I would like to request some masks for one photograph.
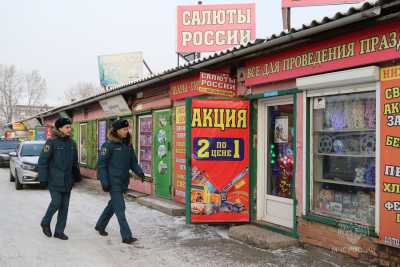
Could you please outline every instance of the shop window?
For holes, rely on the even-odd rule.
[[[375,92],[362,93],[322,97],[316,97],[310,100],[310,107],[312,119],[312,150],[311,165],[313,184],[312,209],[314,213],[340,220],[348,221],[370,226],[374,225],[375,205],[375,168],[376,156],[375,152],[376,134],[376,108]]]
[[[151,174],[152,166],[152,115],[146,115],[144,116],[139,116],[138,121],[139,119],[138,136],[139,136],[138,143],[139,143],[138,150],[138,159],[141,166],[146,176],[151,177],[152,173]]]
[[[103,144],[106,142],[107,138],[107,121],[103,120],[102,121],[98,121],[98,151],[100,151]]]

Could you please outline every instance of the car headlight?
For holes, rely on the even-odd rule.
[[[35,166],[33,165],[27,164],[23,164],[21,165],[22,169],[27,170],[34,170],[35,168]]]

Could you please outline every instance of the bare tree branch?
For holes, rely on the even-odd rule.
[[[43,104],[43,100],[46,92],[47,91],[47,87],[45,79],[41,77],[38,71],[35,70],[25,75],[25,86],[26,84],[25,97],[26,105],[31,106],[39,106],[39,105]]]
[[[26,74],[17,71],[14,65],[0,65],[0,121],[7,122],[11,122],[13,118],[18,116],[16,108],[17,105],[26,105],[30,107],[36,106],[42,104],[44,99],[47,88],[45,79],[41,77],[38,71],[35,70],[30,73]]]
[[[20,74],[18,74],[16,70],[14,65],[9,66],[5,65],[0,65],[0,116],[7,122],[11,121],[14,113],[14,109],[23,94],[24,89],[23,80]]]
[[[92,96],[100,92],[100,90],[93,84],[89,82],[79,82],[69,88],[69,90],[65,91],[64,94],[66,102],[67,103],[73,102],[87,97]]]

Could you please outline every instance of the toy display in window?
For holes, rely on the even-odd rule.
[[[140,134],[140,153],[139,157],[140,163],[146,175],[151,176],[152,162],[152,117],[148,116],[146,117],[139,117],[140,123],[139,136]]]
[[[291,184],[293,176],[294,164],[294,157],[292,149],[288,148],[288,144],[272,144],[271,147],[272,148],[271,152],[272,156],[276,153],[277,156],[276,159],[272,159],[270,163],[271,165],[271,174],[272,190],[271,194],[282,197],[289,198],[291,193]]]
[[[168,170],[168,166],[166,162],[166,158],[168,153],[168,146],[167,133],[165,128],[167,125],[168,121],[167,117],[161,115],[158,119],[157,124],[158,122],[158,127],[155,127],[156,134],[155,145],[157,153],[156,155],[158,160],[159,160],[157,169],[159,174],[165,174]]]
[[[313,109],[313,123],[314,153],[312,162],[314,179],[313,190],[315,194],[313,199],[315,211],[342,220],[347,220],[366,225],[374,225],[375,198],[374,193],[375,180],[376,124],[375,92],[363,93],[330,96],[324,97],[326,105],[320,105]]]
[[[270,138],[269,153],[270,163],[270,184],[268,193],[277,196],[287,198],[291,198],[291,185],[293,177],[294,161],[294,157],[292,147],[292,142],[294,134],[294,128],[289,126],[291,115],[290,105],[286,106],[282,106],[274,107],[271,111],[271,120],[272,124],[270,128],[274,133],[272,138]]]
[[[291,150],[292,149],[287,148],[285,152],[280,156],[279,161],[280,176],[279,177],[279,188],[278,195],[281,197],[289,198],[290,196],[291,183],[293,176],[293,169],[294,163],[293,154]]]
[[[356,192],[352,191],[342,191],[331,189],[326,189],[323,188],[319,189],[317,211],[324,213],[332,214],[338,217],[342,217],[343,219],[354,220],[362,224],[374,224],[374,205],[375,197],[373,192],[366,192],[360,191]],[[344,188],[341,190],[345,190]]]
[[[350,100],[346,99],[342,96],[337,97],[328,97],[329,100],[326,106],[324,120],[324,128],[331,129],[374,129],[376,126],[376,122],[375,113],[376,115],[375,99],[371,97],[372,98],[357,99],[351,98]]]

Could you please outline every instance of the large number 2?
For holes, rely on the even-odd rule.
[[[207,151],[209,147],[209,141],[205,139],[199,139],[198,142],[199,149],[198,152],[198,158],[209,158],[209,152]]]

